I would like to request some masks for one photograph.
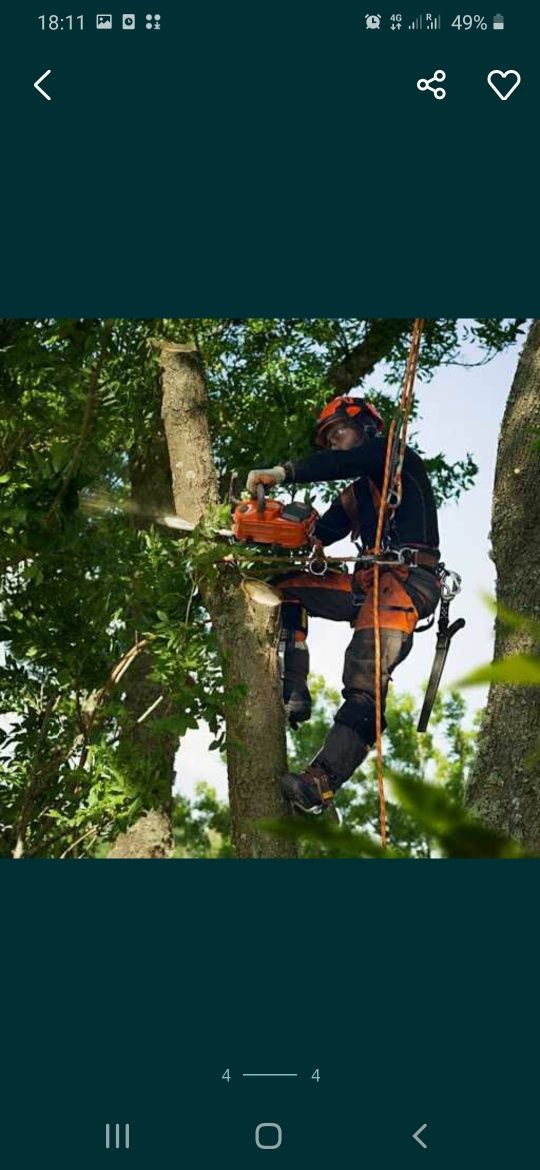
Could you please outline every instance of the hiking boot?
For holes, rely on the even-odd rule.
[[[310,691],[306,687],[302,687],[291,692],[285,704],[286,711],[289,725],[292,729],[296,729],[300,723],[310,720],[312,707]]]
[[[303,813],[320,814],[332,801],[334,794],[330,775],[318,764],[312,763],[300,774],[287,773],[282,777],[281,786],[283,794],[293,807]]]

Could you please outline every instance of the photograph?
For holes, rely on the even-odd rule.
[[[540,585],[538,576],[540,425],[540,321],[533,319],[261,318],[7,318],[0,320],[0,858],[68,860],[436,860],[540,857]]]

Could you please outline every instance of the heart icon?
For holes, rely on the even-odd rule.
[[[493,70],[488,74],[487,81],[490,86],[502,101],[506,101],[519,85],[521,81],[521,77],[518,71],[514,69],[505,71],[499,70]],[[504,81],[508,78],[515,79],[512,85],[505,91],[501,89],[494,79],[500,78]]]

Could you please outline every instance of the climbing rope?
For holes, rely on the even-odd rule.
[[[416,319],[414,323],[405,375],[400,397],[398,415],[392,420],[388,432],[384,476],[379,507],[374,552],[375,558],[381,554],[384,530],[401,502],[402,492],[402,473],[409,417],[413,402],[414,384],[424,320]],[[377,771],[380,817],[380,835],[383,848],[387,847],[386,807],[383,766],[382,741],[382,685],[379,592],[380,564],[375,560],[373,566],[373,596],[375,663],[375,700]]]

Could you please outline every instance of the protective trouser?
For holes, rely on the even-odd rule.
[[[290,639],[289,654],[285,653],[284,676],[284,697],[301,683],[306,686],[310,660],[305,643],[308,615],[349,622],[355,631],[345,654],[342,693],[344,701],[336,713],[334,722],[316,759],[332,777],[334,788],[344,783],[361,763],[375,739],[375,648],[373,622],[373,569],[356,572],[354,578],[338,570],[328,569],[321,578],[306,571],[297,571],[271,576],[270,583],[280,591],[283,600],[282,620],[289,630],[296,630],[295,639]],[[427,617],[436,609],[440,596],[440,585],[434,573],[427,569],[398,566],[379,570],[379,612],[381,659],[381,693],[383,708],[394,668],[407,657],[412,647],[414,629],[419,619]],[[301,661],[297,648],[303,646]]]

